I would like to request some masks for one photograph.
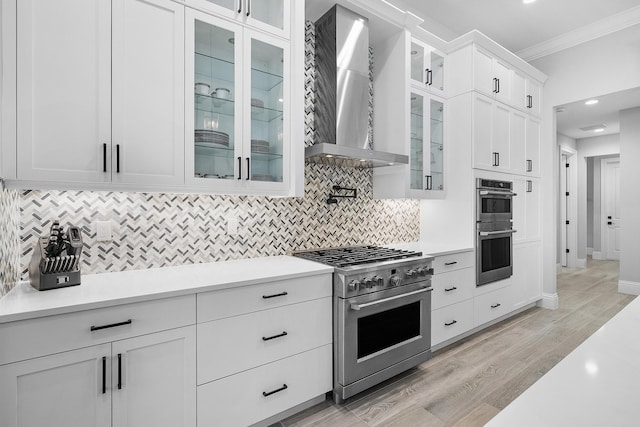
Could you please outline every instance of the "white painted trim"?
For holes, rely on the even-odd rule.
[[[515,53],[518,56],[528,62],[581,44],[615,32],[632,26],[640,23],[640,6],[636,6],[593,23],[582,27],[521,50]]]
[[[561,272],[563,267],[561,263],[557,263],[556,266],[556,273],[560,273]]]
[[[542,295],[542,299],[537,302],[537,305],[542,308],[555,310],[559,308],[559,301],[558,294],[556,293],[552,294],[544,293]]]
[[[582,268],[582,269],[586,268],[587,264],[587,262],[586,258],[581,259],[579,258],[577,259],[576,260],[576,267],[578,268]]]
[[[589,247],[587,247],[586,251],[587,255],[592,255],[593,253],[593,248]]]
[[[635,282],[619,280],[618,285],[618,292],[626,294],[635,295],[640,295],[640,282]]]
[[[603,260],[603,253],[599,251],[593,251],[592,255],[592,259],[597,260]]]

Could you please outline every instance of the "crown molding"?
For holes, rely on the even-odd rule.
[[[636,6],[593,23],[566,33],[548,40],[516,52],[516,55],[528,62],[538,59],[543,57],[581,44],[635,25],[640,24],[640,6]]]

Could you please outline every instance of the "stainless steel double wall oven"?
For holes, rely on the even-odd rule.
[[[480,286],[510,277],[513,272],[512,256],[513,252],[513,234],[517,231],[512,229],[513,215],[513,197],[517,195],[513,190],[513,183],[508,181],[502,181],[477,178],[477,213],[476,217],[477,229],[476,252],[476,285]]]

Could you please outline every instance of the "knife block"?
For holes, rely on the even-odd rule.
[[[81,248],[73,249],[66,249],[65,255],[56,257],[48,257],[46,253],[46,249],[48,242],[48,237],[40,237],[35,247],[28,269],[31,286],[40,291],[78,285],[82,284],[79,264]]]

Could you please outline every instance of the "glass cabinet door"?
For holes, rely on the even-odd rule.
[[[444,57],[436,52],[431,50],[430,57],[430,67],[428,67],[430,73],[428,77],[429,85],[432,90],[443,92],[444,90]]]
[[[287,83],[284,79],[284,71],[288,64],[288,58],[285,54],[285,49],[275,40],[269,40],[263,36],[251,38],[250,80],[250,92],[245,97],[245,102],[250,105],[250,166],[250,177],[251,181],[283,182],[286,135],[284,131],[287,118],[286,112],[289,101]]]
[[[289,37],[289,25],[291,0],[187,0],[187,3],[192,3],[211,11],[221,16],[247,23],[248,25],[285,37]]]
[[[236,159],[242,155],[239,100],[236,96],[238,76],[241,71],[237,69],[237,33],[212,23],[194,19],[194,48],[192,61],[194,61],[194,86],[186,89],[193,91],[194,100],[193,104],[194,112],[193,116],[194,172],[195,177],[212,180],[239,180],[240,167]]]
[[[428,173],[424,168],[429,165],[424,163],[425,131],[425,108],[424,96],[411,92],[411,98],[410,127],[411,127],[410,138],[410,189],[415,190],[422,190],[425,188],[424,179]]]
[[[411,57],[411,83],[418,88],[424,88],[433,93],[439,94],[444,91],[444,55],[438,52],[432,48],[414,39],[411,44],[410,59]]]
[[[439,101],[432,99],[430,101],[430,164],[431,190],[444,190],[444,161],[443,116],[444,104]]]
[[[411,44],[411,50],[410,54],[411,62],[411,79],[414,84],[424,85],[426,82],[425,73],[426,75],[425,60],[425,48],[422,44],[416,43],[414,40]]]

